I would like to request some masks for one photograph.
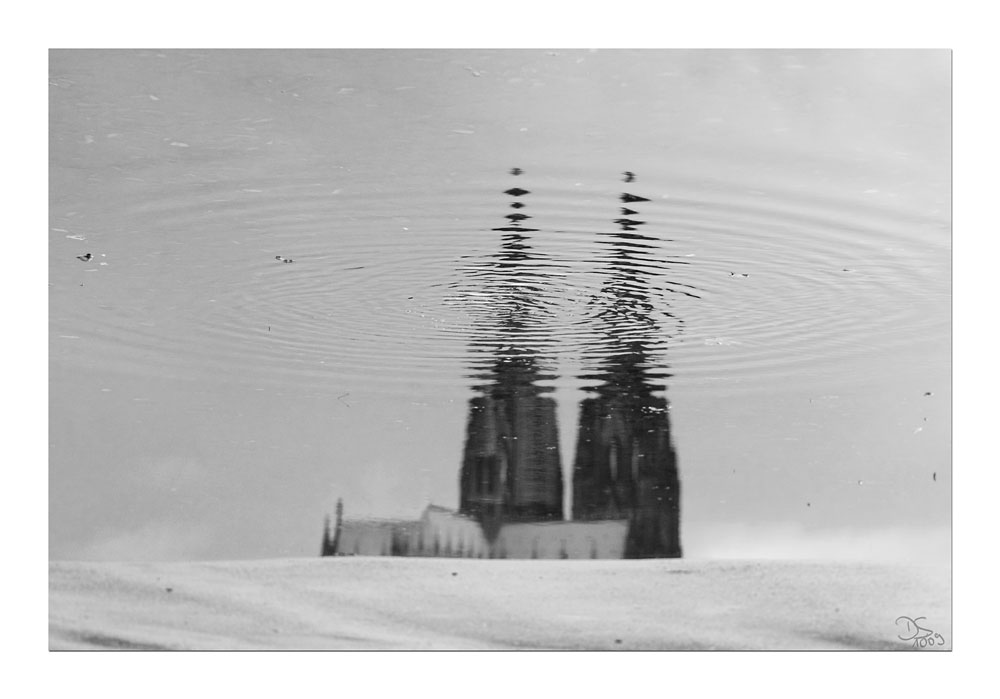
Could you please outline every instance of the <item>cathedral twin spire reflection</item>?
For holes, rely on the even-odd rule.
[[[590,395],[580,406],[575,458],[572,470],[572,521],[577,522],[626,522],[623,558],[680,557],[681,551],[679,528],[680,489],[676,455],[670,435],[669,404],[657,392],[666,389],[657,376],[652,347],[660,342],[661,331],[654,317],[649,283],[659,267],[650,255],[658,240],[635,232],[642,223],[635,208],[622,207],[617,232],[602,234],[601,289],[591,303],[594,327],[602,338],[594,372],[584,375]],[[536,230],[522,226],[525,189],[507,189],[519,213],[508,215],[511,224],[493,230],[504,232],[494,282],[508,282],[496,309],[494,356],[477,363],[478,393],[470,402],[460,482],[460,514],[479,520],[487,540],[494,540],[504,524],[563,521],[563,477],[555,402],[540,383],[556,379],[546,367],[551,361],[539,346],[544,336],[545,311],[538,283],[548,267],[532,250],[528,233]],[[631,207],[649,199],[623,192],[620,200]],[[625,173],[626,183],[636,176]]]
[[[676,456],[671,437],[669,403],[660,395],[670,374],[655,360],[664,343],[665,331],[661,328],[654,299],[664,293],[691,294],[663,274],[668,264],[654,254],[662,240],[639,233],[638,206],[649,199],[622,192],[618,230],[598,234],[600,287],[588,304],[588,326],[594,338],[582,379],[589,396],[580,403],[569,512],[564,511],[564,477],[555,400],[549,394],[556,379],[551,349],[552,293],[565,277],[564,266],[534,248],[526,205],[527,190],[515,186],[504,193],[510,197],[506,224],[493,230],[501,233],[500,246],[487,265],[476,270],[477,296],[488,298],[488,313],[473,326],[471,377],[476,395],[470,400],[461,468],[458,512],[429,505],[420,521],[344,521],[339,502],[335,532],[324,531],[322,555],[404,555],[519,558],[641,558],[680,557],[680,488]],[[635,181],[634,173],[625,172],[625,183]]]

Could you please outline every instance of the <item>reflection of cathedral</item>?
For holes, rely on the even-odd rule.
[[[636,365],[639,353],[610,358],[606,383],[596,390],[597,396],[584,400],[581,405],[573,477],[573,519],[584,521],[614,519],[628,519],[629,525],[625,554],[626,558],[679,557],[681,553],[679,530],[679,483],[675,451],[671,442],[668,404],[665,398],[653,395]]]
[[[651,374],[655,368],[649,345],[660,332],[654,319],[648,280],[655,268],[649,255],[657,240],[631,231],[644,222],[625,217],[617,220],[621,231],[602,236],[607,250],[603,272],[605,279],[597,304],[600,309],[597,322],[604,336],[603,346],[608,348],[597,361],[597,370],[585,377],[598,385],[586,389],[595,395],[581,403],[573,478],[573,516],[580,521],[622,518],[630,522],[625,551],[626,558],[680,557],[681,551],[679,527],[680,491],[676,456],[671,439],[668,401],[655,393],[666,388],[653,382]],[[625,192],[621,200],[632,205],[645,199]],[[623,215],[636,216],[634,209],[622,209]],[[627,182],[635,179],[633,173],[626,173]]]
[[[516,187],[505,192],[515,198],[509,224],[496,230],[504,232],[501,248],[483,278],[493,304],[490,325],[479,328],[481,336],[474,344],[476,393],[470,402],[460,480],[459,511],[430,506],[419,521],[342,521],[338,513],[335,534],[324,533],[323,555],[405,555],[520,558],[645,558],[681,556],[679,514],[680,496],[676,456],[671,440],[668,400],[656,393],[666,386],[654,384],[653,344],[659,334],[647,280],[656,261],[648,255],[657,240],[631,232],[644,222],[631,218],[616,219],[622,230],[602,236],[607,251],[601,273],[605,281],[592,303],[597,311],[592,322],[601,335],[600,352],[586,378],[591,395],[581,403],[572,486],[573,521],[563,520],[563,483],[555,403],[541,383],[556,378],[544,368],[551,361],[538,349],[544,332],[544,309],[540,302],[545,266],[531,248],[522,198],[529,191]],[[621,200],[631,205],[646,199],[625,193]],[[636,216],[637,210],[622,208],[622,216]]]
[[[540,394],[530,379],[537,373],[530,356],[497,360],[496,384],[488,389],[485,395],[470,400],[466,442],[460,478],[460,512],[479,519],[487,531],[493,531],[495,526],[507,521],[558,520],[563,519],[563,489],[555,401]]]
[[[503,231],[500,250],[481,278],[492,298],[490,317],[479,331],[489,344],[475,348],[487,356],[475,362],[478,396],[471,399],[460,479],[460,513],[479,520],[488,539],[494,539],[505,522],[563,520],[563,487],[555,400],[544,395],[548,390],[539,383],[555,377],[544,373],[545,358],[536,348],[542,328],[538,318],[544,313],[535,300],[546,281],[543,260],[532,248],[528,233],[535,230],[522,227],[522,222],[530,217],[520,211],[524,206],[523,197],[531,192],[515,187],[504,192],[514,198],[516,213],[507,215],[511,223],[495,230]]]

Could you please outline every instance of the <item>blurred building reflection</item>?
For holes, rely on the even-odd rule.
[[[602,286],[592,305],[597,309],[593,317],[603,336],[594,371],[583,377],[591,384],[585,389],[594,395],[581,402],[573,475],[573,519],[580,521],[627,519],[628,531],[624,554],[626,558],[681,557],[680,530],[680,489],[676,455],[671,439],[669,405],[665,397],[657,394],[667,388],[658,380],[668,377],[654,360],[652,346],[661,343],[663,332],[654,318],[655,308],[650,296],[650,279],[657,276],[659,268],[651,254],[658,240],[633,232],[644,222],[636,218],[637,210],[622,208],[623,217],[616,220],[621,230],[603,235]],[[622,193],[621,200],[632,205],[645,199],[630,193]],[[626,181],[634,181],[634,175],[626,172]]]
[[[471,349],[475,357],[474,390],[479,394],[470,400],[464,451],[460,475],[460,514],[479,520],[489,541],[495,540],[503,523],[563,520],[563,483],[555,400],[543,394],[553,390],[542,383],[557,378],[544,367],[553,363],[538,346],[544,331],[544,291],[548,262],[532,249],[529,231],[521,223],[529,217],[520,211],[529,192],[519,187],[507,190],[518,212],[507,216],[511,223],[495,230],[503,232],[499,252],[481,282],[492,300],[490,318],[477,331],[479,337]]]
[[[494,230],[503,233],[498,251],[476,275],[490,302],[489,321],[480,323],[471,347],[475,396],[470,400],[461,468],[458,511],[430,505],[418,521],[343,519],[339,502],[335,531],[324,530],[322,555],[405,555],[495,558],[647,558],[680,556],[680,486],[663,379],[669,377],[657,355],[665,340],[651,292],[651,280],[665,272],[653,253],[661,240],[635,232],[643,223],[635,208],[622,207],[617,230],[601,235],[600,288],[589,304],[595,339],[584,380],[590,396],[581,402],[572,479],[572,520],[565,519],[563,475],[555,400],[545,394],[552,391],[554,359],[546,353],[547,286],[553,281],[553,262],[533,249],[524,207],[527,190],[515,186],[504,193],[513,198],[507,224]],[[648,199],[624,192],[620,199],[631,207]],[[635,181],[634,173],[625,173],[627,182]]]

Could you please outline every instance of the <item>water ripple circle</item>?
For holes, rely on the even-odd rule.
[[[133,248],[133,258],[89,270],[91,287],[55,281],[53,292],[80,293],[81,314],[52,319],[59,337],[84,339],[75,348],[116,366],[159,366],[163,372],[225,372],[255,381],[335,384],[338,376],[367,376],[374,388],[408,382],[447,386],[463,383],[481,357],[535,351],[569,382],[632,342],[650,349],[651,369],[669,370],[673,383],[710,387],[722,380],[759,385],[804,376],[849,356],[869,356],[909,343],[946,339],[950,288],[948,224],[939,216],[899,212],[890,205],[801,196],[794,189],[748,190],[744,182],[702,190],[681,178],[655,183],[532,186],[514,208],[509,193],[461,187],[434,192],[336,191],[308,179],[280,182],[247,179],[177,185],[156,201],[134,201],[128,217],[155,241]],[[105,275],[120,275],[118,286],[132,291],[129,300],[100,296]],[[186,288],[174,288],[165,269],[183,265]],[[642,202],[621,201],[624,187],[641,195]]]

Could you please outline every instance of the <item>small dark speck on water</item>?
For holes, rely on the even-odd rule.
[[[933,472],[932,474],[932,478],[936,483],[936,472]]]
[[[615,639],[615,644],[621,644],[623,643],[622,639]]]
[[[807,507],[811,507],[811,503],[809,502],[806,503]]]
[[[627,171],[623,173],[625,182],[631,182],[635,180],[635,174],[629,171]]]
[[[517,176],[523,173],[523,170],[517,167],[515,167],[511,169],[510,174]]]
[[[451,574],[452,576],[456,576],[459,574],[456,572],[452,572]]]
[[[928,391],[924,393],[924,396],[932,396],[933,394],[933,393]]]
[[[173,592],[173,588],[171,587],[166,587],[165,590],[167,593],[171,593]]]

